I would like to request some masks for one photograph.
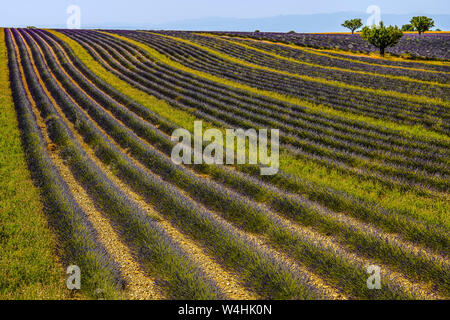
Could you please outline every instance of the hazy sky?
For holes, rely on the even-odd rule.
[[[450,0],[444,0],[315,0],[311,1],[293,0],[225,0],[221,1],[201,0],[125,0],[118,1],[109,0],[3,0],[0,9],[0,26],[24,26],[28,25],[45,26],[64,25],[68,15],[65,11],[70,4],[78,5],[81,9],[83,24],[120,23],[138,23],[157,24],[185,19],[212,17],[256,18],[287,14],[329,13],[343,11],[365,11],[368,6],[373,4],[379,6],[383,13],[426,13],[431,14],[450,13]]]

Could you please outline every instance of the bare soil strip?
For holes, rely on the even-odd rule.
[[[281,216],[277,215],[273,217],[279,221],[279,225],[286,229],[298,234],[309,239],[309,241],[316,243],[322,247],[330,249],[340,256],[344,257],[355,264],[366,268],[371,265],[377,265],[380,269],[382,273],[382,277],[389,280],[389,282],[398,286],[405,291],[420,297],[420,299],[442,299],[433,289],[432,284],[409,280],[406,276],[398,272],[394,271],[388,266],[357,254],[348,250],[340,245],[332,236],[326,236],[318,233],[311,228],[299,225]]]

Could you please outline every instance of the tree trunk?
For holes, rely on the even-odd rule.
[[[383,58],[385,54],[385,48],[384,47],[380,47],[380,54]]]

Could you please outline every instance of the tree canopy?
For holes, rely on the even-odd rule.
[[[361,19],[352,19],[350,20],[346,20],[342,25],[342,26],[351,30],[353,35],[354,33],[354,31],[363,26]]]
[[[380,55],[384,57],[385,49],[388,47],[395,46],[399,42],[403,35],[403,32],[396,26],[392,26],[386,27],[382,21],[379,26],[364,27],[361,33],[361,37],[376,47],[380,49]]]
[[[404,32],[410,32],[415,31],[414,25],[413,27],[411,24],[406,24],[402,26],[401,30]]]
[[[419,35],[426,31],[429,31],[433,26],[434,28],[434,20],[425,16],[416,16],[412,18],[410,22],[413,27],[418,31]]]

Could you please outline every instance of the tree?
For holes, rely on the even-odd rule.
[[[346,20],[342,25],[342,26],[351,30],[353,35],[354,33],[354,31],[363,26],[361,19],[353,19],[351,20]]]
[[[395,46],[403,36],[403,32],[396,26],[392,26],[386,27],[382,21],[379,26],[364,27],[361,33],[361,37],[376,47],[380,49],[380,55],[384,57],[385,49],[388,47]]]
[[[406,24],[402,26],[401,30],[404,32],[410,32],[415,31],[414,27],[410,24]]]
[[[418,32],[420,36],[423,32],[428,31],[433,27],[434,27],[434,20],[425,16],[416,16],[412,18],[410,22],[413,27],[418,31]]]

